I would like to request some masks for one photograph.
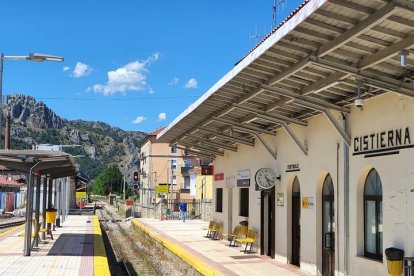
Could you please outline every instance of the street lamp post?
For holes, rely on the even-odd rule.
[[[38,62],[49,61],[60,62],[64,61],[64,58],[62,57],[52,55],[36,53],[29,53],[29,55],[25,56],[6,56],[2,53],[0,53],[0,148],[2,148],[2,140],[1,136],[2,132],[2,111],[3,103],[2,86],[3,70],[3,66],[4,60],[25,60],[29,61]]]

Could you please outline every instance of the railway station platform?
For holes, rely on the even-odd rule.
[[[227,239],[219,240],[212,240],[205,238],[206,232],[202,228],[207,227],[208,223],[200,220],[186,220],[186,222],[175,220],[167,220],[161,221],[156,219],[146,218],[132,219],[132,224],[138,231],[142,231],[162,245],[202,274],[207,275],[281,275],[285,276],[304,275],[311,275],[292,265],[282,263],[270,258],[257,253],[245,254],[241,251],[245,247],[229,247]]]
[[[86,216],[76,215],[68,215],[61,227],[56,227],[56,230],[52,232],[54,240],[48,234],[45,240],[41,240],[38,250],[32,252],[31,256],[24,256],[24,225],[19,226],[5,232],[0,233],[0,275],[83,275],[87,276],[92,275],[110,275],[109,268],[98,217],[93,215]]]

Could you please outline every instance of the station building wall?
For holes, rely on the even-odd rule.
[[[213,218],[223,223],[225,231],[229,231],[241,221],[248,219],[249,228],[257,229],[260,234],[260,192],[255,190],[255,174],[258,169],[266,167],[274,169],[281,177],[280,181],[276,181],[275,194],[284,193],[284,206],[275,206],[275,259],[288,263],[291,257],[291,219],[292,215],[291,194],[293,182],[296,176],[300,184],[301,197],[313,198],[315,207],[307,209],[301,208],[301,232],[300,263],[301,269],[319,275],[322,268],[322,186],[328,173],[333,181],[335,200],[335,224],[336,228],[335,247],[335,268],[341,276],[345,270],[345,257],[348,257],[348,275],[387,275],[385,254],[382,262],[364,258],[364,217],[363,194],[366,176],[371,169],[376,169],[382,182],[383,198],[383,249],[394,246],[405,250],[407,256],[414,256],[414,216],[410,215],[410,210],[414,210],[414,150],[408,146],[399,150],[399,154],[385,155],[380,149],[379,156],[369,157],[364,154],[354,155],[355,151],[353,143],[355,138],[378,133],[380,138],[382,132],[400,129],[412,131],[409,143],[414,143],[414,99],[392,93],[388,93],[365,101],[363,110],[352,107],[349,116],[349,127],[351,135],[351,145],[349,149],[349,247],[346,253],[344,233],[345,229],[344,210],[344,143],[342,138],[324,115],[319,115],[309,118],[307,127],[295,125],[289,125],[301,141],[309,147],[306,156],[283,129],[278,130],[275,136],[266,135],[262,136],[277,154],[277,160],[273,158],[262,144],[256,139],[254,148],[239,144],[237,152],[226,151],[223,157],[215,157],[215,173],[224,173],[224,180],[214,182],[213,199],[216,200],[217,188],[223,188],[223,212],[213,212]],[[249,206],[249,218],[239,216],[240,188],[226,188],[227,183],[234,183],[238,171],[250,169]],[[299,164],[299,171],[287,172],[288,165]],[[333,111],[334,115],[342,125],[342,114]],[[363,148],[365,144],[357,144]]]

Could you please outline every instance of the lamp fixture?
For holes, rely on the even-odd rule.
[[[400,60],[400,64],[403,68],[404,67],[407,65],[407,58],[409,54],[409,51],[407,50],[402,50],[399,52]]]
[[[365,79],[361,78],[357,78],[357,90],[358,94],[357,97],[354,102],[355,106],[361,109],[362,111],[364,104],[364,100],[362,98],[362,89],[366,81]]]

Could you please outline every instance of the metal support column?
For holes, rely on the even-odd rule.
[[[62,201],[61,199],[62,206],[61,204],[62,208],[61,207],[62,214],[61,223],[64,223],[65,219],[66,205],[66,178],[65,178],[63,179],[62,180],[61,185],[62,189],[61,187]]]
[[[48,186],[48,190],[47,209],[52,209],[53,207],[52,199],[53,195],[53,180],[50,176],[48,179],[49,181]],[[50,223],[47,224],[47,228],[50,232],[52,227]]]
[[[61,210],[61,202],[62,204],[61,197],[61,187],[60,178],[59,180],[55,180],[55,186],[56,194],[55,198],[57,203],[57,209],[56,226],[58,227],[62,227],[60,226]]]
[[[42,194],[43,198],[42,203],[42,228],[45,229],[46,229],[46,213],[47,205],[46,207],[47,201],[47,182],[48,178],[46,177],[44,177],[43,182],[43,189]],[[46,233],[44,232],[42,232],[42,239],[44,240],[46,237]]]
[[[41,177],[39,174],[36,178],[36,192],[35,211],[35,226],[34,233],[35,233],[32,247],[38,247],[38,239],[40,224],[40,199]]]
[[[27,190],[26,211],[25,229],[24,244],[24,255],[26,256],[30,256],[31,250],[31,245],[32,223],[32,219],[33,203],[34,183],[34,179],[32,171],[33,167],[32,168],[29,173],[29,178]]]
[[[52,209],[53,207],[53,203],[52,199],[53,193],[53,180],[50,176],[48,179],[49,180],[48,187],[48,201],[47,199],[48,205],[48,209]]]

